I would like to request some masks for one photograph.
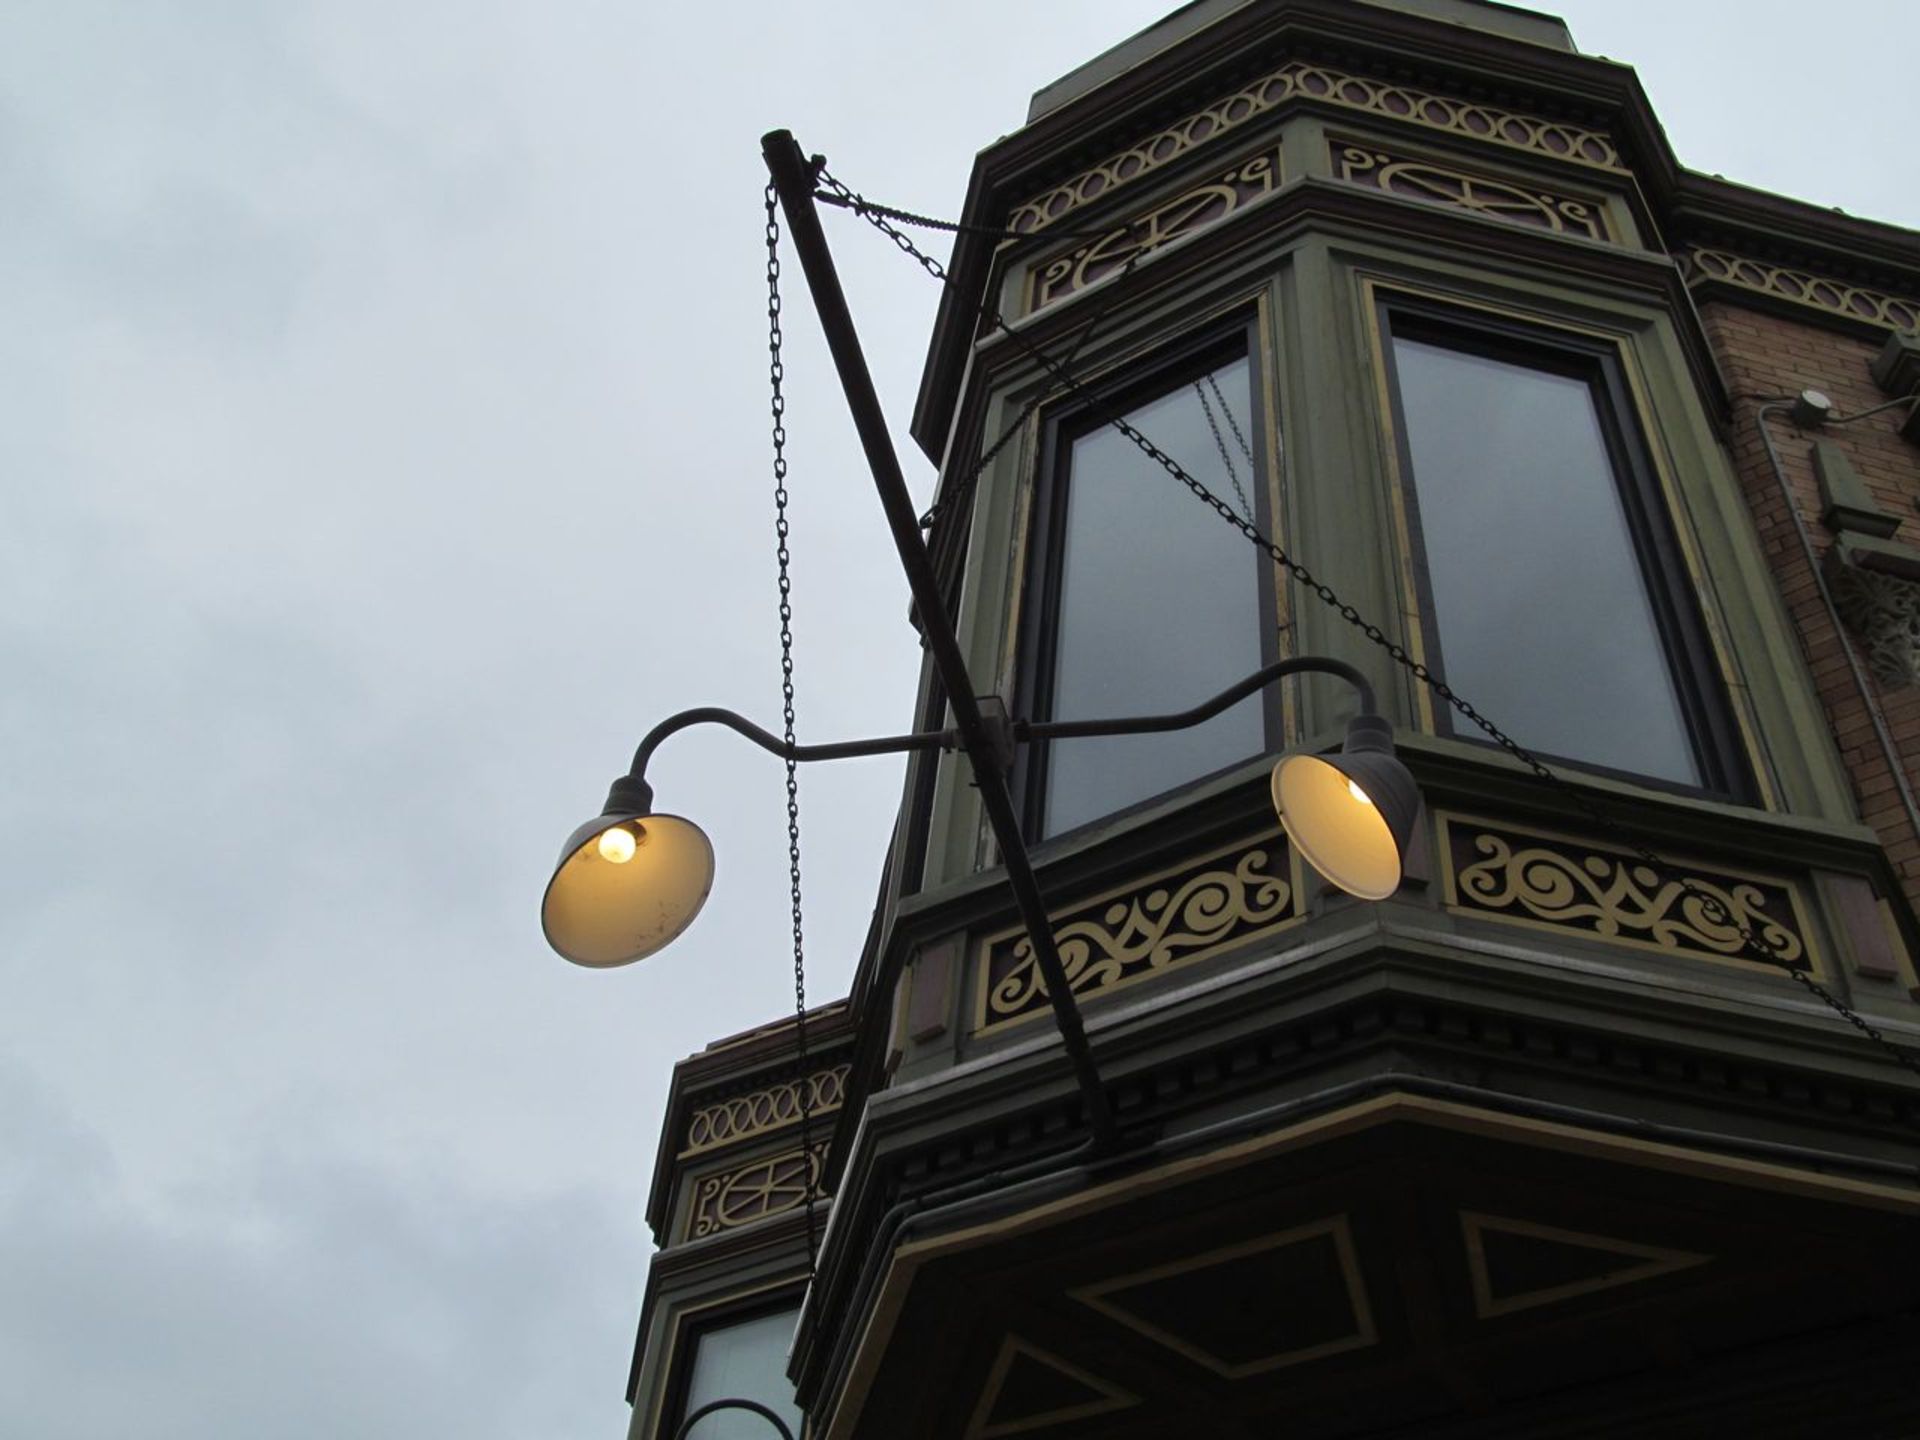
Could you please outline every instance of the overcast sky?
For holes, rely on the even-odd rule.
[[[653,767],[661,805],[701,819],[721,856],[713,904],[683,942],[643,967],[599,974],[570,968],[543,947],[536,905],[559,839],[594,810],[651,721],[688,704],[726,704],[778,724],[757,137],[782,124],[872,197],[952,214],[974,150],[1022,121],[1028,92],[1159,16],[1165,0],[664,5],[657,0],[0,0],[0,1147],[0,1436],[29,1438],[614,1440],[648,1251],[641,1211],[671,1063],[791,1005],[779,765],[726,735],[678,738]],[[1906,1],[1566,0],[1582,48],[1636,63],[1684,163],[1852,212],[1920,227],[1915,9]],[[917,660],[906,596],[796,273],[788,307],[802,735],[834,739],[906,726]],[[867,919],[900,767],[877,760],[809,769],[804,784],[813,997],[843,993]],[[936,290],[878,237],[836,214],[828,226],[918,494],[932,477],[904,435]]]

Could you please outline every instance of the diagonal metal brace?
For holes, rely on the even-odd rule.
[[[946,692],[1009,883],[1033,947],[1097,1152],[1117,1151],[1122,1143],[1053,934],[1007,784],[1006,751],[985,719],[947,610],[820,221],[814,198],[815,170],[789,131],[778,130],[763,137],[763,153],[796,250],[921,621],[924,637]]]

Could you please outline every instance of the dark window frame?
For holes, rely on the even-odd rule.
[[[686,1420],[688,1398],[700,1344],[708,1334],[788,1311],[797,1312],[804,1298],[804,1285],[778,1288],[739,1297],[736,1301],[722,1300],[702,1308],[697,1316],[677,1321],[671,1364],[660,1414],[668,1435]]]
[[[1581,757],[1539,752],[1546,761],[1672,793],[1754,803],[1757,789],[1694,575],[1681,548],[1678,527],[1651,453],[1645,418],[1626,383],[1619,348],[1605,339],[1427,302],[1382,297],[1377,312],[1392,432],[1426,665],[1442,680],[1446,679],[1444,638],[1437,619],[1394,343],[1402,338],[1585,382],[1622,506],[1631,545],[1701,781],[1698,785],[1603,765]],[[1432,707],[1438,734],[1490,745],[1478,728],[1456,725],[1451,707],[1437,701]]]
[[[1250,492],[1260,531],[1273,534],[1271,458],[1265,440],[1270,422],[1267,380],[1268,360],[1260,345],[1258,314],[1250,312],[1207,326],[1097,384],[1097,400],[1074,398],[1049,411],[1042,426],[1022,572],[1022,607],[1017,636],[1014,713],[1027,719],[1078,719],[1095,717],[1053,715],[1066,516],[1072,488],[1070,473],[1074,442],[1109,425],[1105,412],[1124,414],[1184,387],[1225,365],[1244,359],[1249,365],[1249,442],[1254,452]],[[1255,757],[1244,757],[1176,786],[1054,834],[1045,831],[1050,745],[1037,741],[1021,747],[1010,779],[1021,810],[1023,831],[1033,843],[1049,843],[1163,802],[1167,795],[1227,773]],[[1261,665],[1281,658],[1275,568],[1249,543],[1245,561],[1255,572],[1261,628]],[[1283,736],[1284,710],[1278,687],[1269,687],[1260,696],[1264,753],[1273,753]],[[1183,703],[1196,704],[1209,696],[1195,695]],[[1181,484],[1169,474],[1167,485]]]

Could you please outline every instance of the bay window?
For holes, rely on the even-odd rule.
[[[1251,544],[1100,416],[1085,410],[1055,418],[1043,460],[1031,531],[1028,630],[1020,688],[1022,711],[1032,718],[1084,718],[1178,710],[1194,705],[1275,658],[1271,571]],[[1052,837],[1265,752],[1273,730],[1273,699],[1258,694],[1194,729],[1164,734],[1065,740],[1029,747],[1023,759],[1028,834]],[[1266,443],[1247,328],[1214,339],[1113,395],[1129,421],[1237,512],[1268,530]]]
[[[1381,313],[1420,646],[1429,667],[1520,744],[1544,757],[1671,788],[1744,798],[1751,785],[1684,555],[1612,344],[1397,301]],[[1088,405],[1054,416],[1043,451],[1029,529],[1018,709],[1032,719],[1114,716],[1186,709],[1279,656],[1273,569],[1259,551]],[[1238,514],[1274,534],[1264,405],[1250,326],[1196,344],[1110,394],[1109,404]],[[1271,689],[1186,732],[1035,743],[1020,759],[1028,834],[1050,839],[1281,747],[1277,694]],[[1340,477],[1317,476],[1313,503],[1338,506]],[[1437,728],[1473,741],[1483,737],[1434,705]]]
[[[1438,314],[1395,310],[1386,317],[1395,418],[1426,659],[1450,686],[1523,746],[1541,754],[1682,788],[1737,793],[1743,774],[1688,575],[1612,349],[1511,327],[1467,326]],[[1471,726],[1456,726],[1463,738],[1482,738]],[[1436,706],[1444,730],[1452,721]]]

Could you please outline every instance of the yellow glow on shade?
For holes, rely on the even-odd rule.
[[[616,864],[624,864],[631,860],[637,848],[636,838],[627,825],[616,825],[603,832],[598,838],[597,847],[599,855],[606,861]]]
[[[710,842],[698,826],[680,817],[656,813],[607,825],[601,820],[590,822],[572,836],[543,899],[542,920],[547,939],[564,958],[588,967],[608,967],[629,963],[654,953],[680,934],[699,912],[713,881],[714,861]],[[602,848],[608,834],[626,832],[635,847],[625,862],[608,863]]]
[[[1314,755],[1293,755],[1278,762],[1272,776],[1273,800],[1285,828],[1303,857],[1335,886],[1362,899],[1381,900],[1392,896],[1401,881],[1401,857],[1394,835],[1375,802],[1334,765]]]

